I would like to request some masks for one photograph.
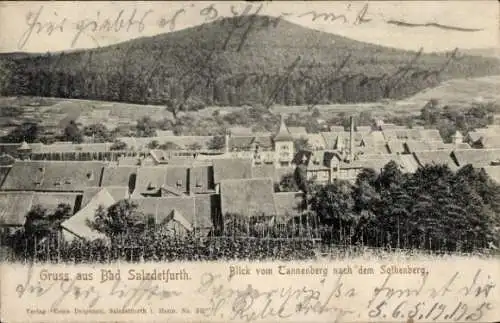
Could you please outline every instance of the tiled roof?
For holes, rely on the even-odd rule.
[[[168,186],[173,187],[182,192],[187,193],[189,192],[189,166],[167,166],[166,169],[167,170],[164,184]]]
[[[111,186],[105,187],[90,187],[86,188],[83,192],[82,197],[81,208],[88,204],[97,193],[103,189],[105,189],[112,196],[115,201],[120,201],[120,200],[128,198],[129,194],[129,187]]]
[[[190,187],[190,192],[197,193],[204,193],[209,192],[215,189],[214,180],[213,170],[213,166],[194,166],[189,169],[189,180],[191,188]]]
[[[405,144],[407,148],[408,152],[412,153],[414,152],[427,151],[434,150],[435,146],[434,148],[429,142],[413,140],[406,140]]]
[[[220,211],[220,196],[217,194],[199,194],[194,197],[195,201],[196,227],[201,228],[209,228],[213,227],[213,220],[216,216],[218,214],[217,211]]]
[[[86,187],[99,186],[103,169],[106,164],[102,162],[83,162],[77,161],[71,162],[49,161],[19,161],[14,164],[3,184],[1,189],[9,190],[58,191],[83,191]]]
[[[417,170],[419,166],[418,162],[413,154],[403,154],[398,156],[398,163],[402,172],[405,173],[413,173]]]
[[[252,177],[255,178],[263,178],[261,177],[273,178],[274,181],[276,181],[276,167],[272,164],[261,164],[263,165],[253,166],[252,171]]]
[[[321,134],[325,143],[325,148],[328,149],[337,149],[337,139],[339,135],[339,133],[337,132],[323,132],[319,133]]]
[[[471,163],[475,167],[490,166],[492,162],[496,162],[496,161],[500,160],[500,149],[469,149],[467,150],[455,150],[453,153],[461,167]]]
[[[323,142],[323,146],[327,149],[339,149],[339,145],[345,146],[348,145],[348,141],[350,137],[350,132],[346,131],[340,132],[321,132],[320,134]],[[358,132],[353,132],[353,146],[359,146],[363,140],[365,136],[369,136],[369,134],[365,134]]]
[[[418,130],[417,128],[417,131],[419,131],[423,140],[430,141],[440,141],[442,142],[443,140],[440,134],[439,130],[435,129],[430,129]]]
[[[311,133],[306,134],[308,135],[303,135],[303,137],[307,138],[309,146],[310,146],[314,149],[326,149],[327,147],[325,140],[321,134]]]
[[[222,180],[220,189],[221,199],[221,210],[223,215],[230,214],[237,214],[248,217],[265,215],[270,216],[274,216],[276,213],[273,196],[274,192],[273,183],[272,179],[268,178],[256,178],[254,179],[226,180]]]
[[[163,197],[157,198],[153,197],[132,199],[132,201],[138,204],[138,211],[142,212],[145,216],[150,215],[154,216],[156,224],[162,224],[170,220],[170,217],[173,211],[177,212],[195,228],[208,228],[212,226],[212,209],[213,205],[216,201],[212,195],[207,194],[194,197],[185,196],[183,197]]]
[[[377,158],[362,160],[356,160],[350,163],[344,163],[340,164],[340,168],[342,169],[363,168],[368,168],[373,169],[376,171],[378,171],[383,168],[386,164],[395,159],[395,157],[390,155],[381,155],[379,156],[381,157]]]
[[[31,208],[33,196],[33,192],[0,192],[0,223],[4,225],[12,225],[21,226],[24,224],[26,215]]]
[[[215,183],[219,183],[223,180],[228,179],[247,179],[252,177],[252,160],[245,158],[235,158],[231,159],[213,159],[214,181]]]
[[[133,166],[123,166],[111,167],[109,166],[104,168],[102,177],[101,186],[124,186],[128,187],[133,182],[135,186],[135,178],[137,174],[137,167]]]
[[[166,183],[167,169],[164,167],[149,166],[147,167],[139,167],[137,170],[137,176],[136,185],[134,193],[139,192],[145,192],[151,189],[159,190],[162,185]]]
[[[354,148],[354,152],[361,152],[364,154],[389,154],[390,152],[388,147],[386,143],[382,142],[383,143],[377,143],[373,145],[369,145],[364,147],[356,147]]]
[[[364,137],[369,137],[375,144],[377,143],[381,143],[385,142],[385,139],[382,131],[372,131],[366,136]]]
[[[451,170],[455,170],[459,168],[454,161],[451,156],[451,151],[427,151],[425,152],[417,152],[413,154],[419,163],[420,166],[429,165],[441,165],[443,164],[449,166]]]
[[[389,129],[387,130],[382,130],[383,134],[386,141],[395,141],[402,140],[400,141],[413,140],[422,140],[422,130],[410,129]]]
[[[56,193],[34,192],[0,192],[0,223],[7,225],[11,225],[22,226],[25,221],[25,217],[32,207],[38,204],[45,208],[51,213],[60,204],[67,204],[74,210],[78,194],[72,193]]]
[[[402,153],[405,151],[404,142],[405,141],[392,140],[387,142],[387,146],[389,150],[389,153],[393,154],[396,153]]]
[[[95,218],[95,214],[99,206],[107,208],[116,202],[106,189],[101,188],[90,200],[84,207],[73,216],[62,223],[61,225],[65,231],[69,232],[71,234],[64,233],[66,239],[70,240],[75,237],[88,240],[93,240],[99,238],[107,239],[105,235],[97,231],[91,229],[87,224],[87,220],[92,220]]]

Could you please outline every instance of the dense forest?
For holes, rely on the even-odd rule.
[[[464,55],[459,52],[427,54],[384,47],[356,41],[339,36],[302,27],[283,20],[262,16],[229,18],[176,32],[138,39],[102,48],[66,53],[31,55],[0,55],[0,95],[24,95],[90,99],[166,105],[174,111],[205,105],[234,106],[259,103],[266,105],[276,104],[295,105],[377,101],[384,98],[401,98],[436,85],[442,80],[460,77],[475,77],[500,73],[500,62],[494,58]]]

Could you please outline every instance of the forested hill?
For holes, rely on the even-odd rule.
[[[2,95],[32,95],[174,105],[189,102],[205,105],[238,105],[260,103],[299,104],[374,101],[384,98],[401,98],[437,84],[444,79],[500,74],[500,65],[498,59],[452,53],[426,54],[389,48],[356,41],[343,37],[302,27],[284,20],[263,16],[247,16],[236,18],[227,18],[195,27],[157,36],[137,39],[103,48],[65,53],[38,55],[22,55],[18,53],[0,56],[0,90]]]

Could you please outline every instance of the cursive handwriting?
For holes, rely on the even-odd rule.
[[[241,289],[230,287],[220,274],[204,273],[201,278],[200,286],[197,292],[208,298],[211,309],[204,314],[208,317],[218,317],[222,314],[230,312],[230,320],[240,319],[248,322],[260,319],[286,319],[298,314],[307,315],[314,314],[319,315],[327,313],[332,322],[337,322],[354,313],[350,308],[342,308],[335,306],[334,298],[354,298],[357,294],[355,289],[344,286],[342,275],[338,276],[332,287],[325,286],[326,292],[308,287],[294,287],[274,288],[266,290],[260,290],[249,283],[245,288]]]
[[[39,35],[46,35],[51,36],[56,33],[68,32],[72,34],[70,46],[74,48],[83,35],[87,36],[99,46],[96,34],[104,33],[132,32],[142,34],[148,27],[162,30],[175,31],[181,19],[191,19],[198,14],[202,23],[207,23],[219,21],[225,23],[229,17],[236,17],[242,20],[248,27],[244,33],[242,39],[246,38],[251,30],[255,25],[249,22],[253,21],[255,15],[265,15],[262,3],[258,4],[248,3],[240,10],[237,6],[229,5],[230,15],[221,15],[223,5],[215,3],[205,4],[200,8],[192,5],[167,13],[157,10],[123,9],[118,7],[112,15],[106,15],[100,11],[96,11],[93,17],[72,21],[67,17],[61,17],[57,11],[47,9],[44,5],[29,11],[25,18],[25,27],[18,43],[18,50],[24,49],[32,37]],[[356,26],[370,23],[377,19],[381,19],[386,23],[403,28],[432,27],[453,31],[464,32],[476,32],[484,30],[480,28],[466,28],[436,23],[413,23],[392,19],[383,20],[383,15],[370,15],[370,3],[365,3],[359,10],[353,9],[350,4],[336,12],[330,12],[311,10],[304,12],[282,12],[274,16],[270,23],[266,23],[267,27],[275,27],[283,17],[302,19],[305,23],[309,21],[314,22],[320,21],[332,24],[346,24]],[[235,23],[241,25],[240,20]]]

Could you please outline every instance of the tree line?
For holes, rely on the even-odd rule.
[[[391,161],[378,174],[372,169],[365,169],[358,176],[354,184],[347,181],[338,180],[326,185],[318,185],[305,179],[305,172],[299,166],[293,175],[286,176],[280,184],[280,189],[284,191],[300,189],[306,193],[304,212],[318,217],[321,224],[323,242],[346,245],[359,244],[377,247],[408,248],[433,250],[466,251],[498,245],[500,237],[500,186],[491,179],[483,169],[477,169],[468,164],[454,173],[445,165],[426,165],[420,168],[414,173],[402,173],[395,162]]]

